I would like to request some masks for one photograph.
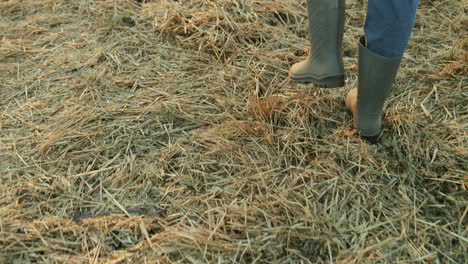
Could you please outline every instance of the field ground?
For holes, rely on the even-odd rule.
[[[383,141],[377,145],[369,145],[357,138],[343,101],[346,91],[356,85],[356,40],[362,32],[366,1],[348,1],[344,50],[348,86],[338,89],[321,89],[292,83],[287,77],[288,67],[308,55],[305,0],[193,0],[181,1],[159,0],[143,1],[121,0],[3,0],[0,5],[0,263],[468,263],[467,95],[468,53],[466,5],[458,0],[422,0],[415,30],[386,110]]]

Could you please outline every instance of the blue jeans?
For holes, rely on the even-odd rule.
[[[390,58],[395,58],[402,57],[407,46],[413,29],[419,0],[368,0],[367,16],[364,28],[367,44],[367,48],[382,56]]]

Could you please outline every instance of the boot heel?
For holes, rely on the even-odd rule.
[[[345,79],[344,75],[340,75],[338,76],[334,76],[321,79],[317,79],[312,77],[296,77],[290,76],[293,81],[304,84],[311,84],[317,87],[322,88],[333,88],[344,87],[345,85]]]
[[[370,144],[373,145],[377,144],[381,142],[381,132],[378,132],[380,133],[374,136],[368,136],[360,135],[361,138]]]

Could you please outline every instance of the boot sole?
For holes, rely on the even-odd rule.
[[[290,78],[294,81],[298,83],[305,84],[312,84],[317,87],[322,88],[333,88],[344,87],[345,85],[345,80],[344,75],[335,76],[319,79],[312,77],[297,77],[290,75]]]

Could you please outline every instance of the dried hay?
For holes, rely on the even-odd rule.
[[[232,0],[221,1],[119,0],[9,0],[0,2],[0,263],[414,263],[464,263],[468,262],[467,197],[467,72],[466,8],[461,1],[422,1],[415,31],[386,111],[383,143],[372,147],[361,141],[352,130],[352,121],[343,104],[345,91],[356,84],[356,56],[355,41],[362,32],[365,1],[347,1],[347,24],[344,46],[348,88],[339,89],[318,89],[292,83],[287,78],[288,67],[307,54],[307,27],[304,1]]]

